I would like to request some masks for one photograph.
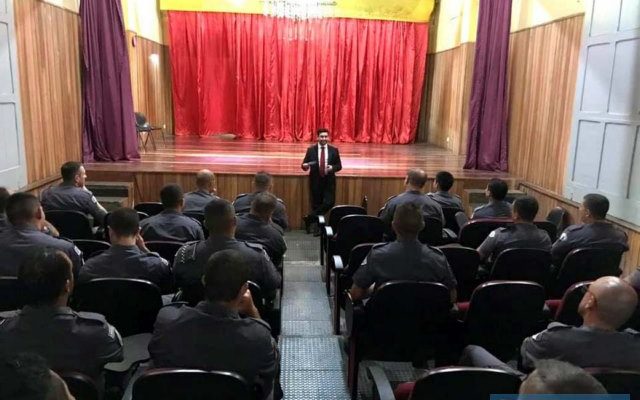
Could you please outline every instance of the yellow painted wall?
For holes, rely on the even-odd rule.
[[[158,0],[121,0],[124,16],[126,30],[135,32],[137,35],[156,42],[165,44],[163,20],[159,7]]]
[[[440,0],[439,5],[438,20],[433,22],[437,24],[436,44],[432,51],[439,52],[454,48],[463,43],[475,42],[476,36],[478,12],[480,0]],[[511,32],[517,31],[545,24],[556,20],[583,13],[585,12],[585,0],[512,0]]]

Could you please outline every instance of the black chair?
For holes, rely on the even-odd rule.
[[[325,272],[326,294],[330,294],[331,273],[333,265],[333,257],[337,255],[341,257],[343,264],[347,261],[351,251],[356,245],[366,243],[375,243],[383,241],[384,227],[382,220],[376,217],[365,215],[348,215],[341,218],[338,224],[337,231],[335,235],[331,229],[327,229],[327,244]]]
[[[508,219],[479,219],[470,221],[461,227],[459,235],[459,244],[465,247],[475,248],[479,247],[492,231],[498,228],[506,226],[512,222]]]
[[[123,337],[143,333],[151,333],[157,315],[162,305],[162,300],[160,290],[155,284],[144,280],[119,278],[101,278],[77,285],[74,291],[71,304],[75,310],[94,312],[104,315],[108,322],[116,327]]]
[[[571,251],[565,258],[552,284],[552,297],[559,298],[573,284],[578,282],[595,280],[604,276],[618,276],[622,273],[619,268],[622,252],[615,250],[599,248],[579,248]]]
[[[534,223],[538,228],[543,230],[546,231],[549,236],[552,243],[556,241],[557,237],[558,230],[556,226],[552,223],[547,221],[534,221]]]
[[[549,251],[538,249],[506,249],[500,253],[494,262],[490,274],[489,280],[511,280],[532,281],[538,283],[544,287],[548,287],[551,274],[551,255]]]
[[[456,279],[457,283],[457,287],[458,301],[465,301],[469,300],[473,291],[478,284],[477,276],[480,263],[480,257],[476,249],[457,246],[443,246],[438,248],[444,253]]]
[[[149,216],[153,216],[158,214],[162,212],[164,208],[162,204],[158,202],[140,202],[142,203],[137,203],[134,207],[135,210],[146,214]]]
[[[268,323],[271,328],[271,333],[274,338],[278,337],[281,331],[281,307],[277,298],[273,300],[267,299],[264,295],[260,286],[254,282],[248,281],[249,290],[255,305],[263,320]]]
[[[517,394],[521,383],[520,377],[513,373],[498,369],[467,367],[444,367],[432,369],[416,381],[411,396],[411,400],[486,400],[496,394]],[[368,376],[373,380],[374,390],[373,400],[396,400],[389,381],[383,369],[378,366],[372,366],[368,368]]]
[[[202,227],[205,239],[209,237],[209,232],[205,225],[205,219],[204,212],[183,212],[183,214],[198,221]]]
[[[144,243],[148,249],[153,252],[157,252],[160,256],[168,261],[170,265],[173,265],[176,253],[184,244],[180,242],[166,241],[149,241]]]
[[[163,142],[164,140],[164,129],[161,127],[153,126],[148,122],[147,118],[144,114],[139,112],[135,112],[136,131],[142,148],[145,150],[150,137],[154,149],[156,149],[155,141],[152,135],[154,131],[161,131],[163,135]],[[142,135],[146,133],[145,137]]]
[[[442,350],[446,339],[445,326],[449,321],[451,306],[449,289],[442,284],[421,282],[396,281],[383,284],[376,290],[366,304],[360,301],[354,301],[347,295],[345,313],[346,311],[347,332],[349,347],[347,375],[352,400],[357,398],[359,363],[366,359],[384,361],[410,361],[417,365],[422,365],[429,359],[433,358],[437,350]]]
[[[61,371],[63,372],[57,372],[60,377],[64,380],[68,387],[70,393],[74,396],[76,400],[96,400],[100,399],[98,387],[93,379],[81,373],[75,372]]]
[[[334,273],[334,288],[333,311],[333,328],[335,336],[340,334],[340,311],[344,308],[345,300],[345,291],[349,290],[352,285],[352,278],[370,251],[374,243],[357,244],[351,251],[345,267],[340,256],[334,256],[332,265]]]
[[[567,289],[556,312],[554,319],[558,322],[569,325],[576,326],[581,326],[583,322],[582,318],[578,312],[578,307],[583,297],[592,281],[586,281],[582,282],[579,282],[572,285]]]
[[[550,211],[545,219],[556,227],[556,232],[559,233],[563,232],[570,224],[570,215],[567,210],[561,207],[556,207]]]
[[[419,234],[418,238],[421,243],[427,244],[431,246],[436,246],[444,244],[443,233],[443,227],[442,222],[439,218],[426,217],[424,218],[425,226]]]
[[[246,381],[236,373],[217,371],[210,371],[179,369],[153,369],[145,372],[134,382],[132,390],[132,400],[174,400],[178,399],[201,400],[217,399],[222,400],[253,400],[260,398]]]
[[[26,302],[24,289],[16,277],[4,276],[0,276],[0,312],[5,311],[10,311],[20,309]]]
[[[545,292],[542,286],[534,282],[518,281],[492,281],[479,285],[472,294],[464,322],[468,339],[468,343],[482,346],[501,360],[508,361],[517,353],[523,340],[527,337],[543,329],[545,324],[543,313],[545,301]]]
[[[85,261],[92,257],[97,255],[109,249],[112,246],[108,243],[103,241],[95,240],[81,239],[77,239],[72,241],[76,247],[81,250],[83,254],[83,258]]]
[[[459,232],[460,228],[456,219],[456,213],[460,212],[464,213],[464,211],[456,207],[442,207],[443,212],[445,220],[444,228],[452,231],[457,235]]]
[[[367,213],[364,207],[349,205],[339,205],[334,207],[329,211],[328,220],[325,220],[324,216],[318,216],[318,222],[320,233],[320,262],[323,267],[325,264],[325,254],[327,243],[327,232],[333,234],[337,233],[338,224],[341,218],[348,215],[366,215]],[[331,228],[330,232],[325,228]]]
[[[87,239],[91,240],[96,239],[92,229],[92,223],[88,216],[80,211],[60,210],[50,210],[45,213],[47,221],[54,225],[63,237],[73,240],[78,239]]]
[[[602,384],[609,394],[630,394],[630,400],[640,400],[640,371],[632,370],[623,370],[603,368],[586,368],[586,370]]]

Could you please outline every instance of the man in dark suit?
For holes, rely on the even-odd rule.
[[[323,127],[317,130],[318,144],[309,147],[307,151],[301,167],[305,171],[309,171],[309,182],[312,204],[312,211],[305,218],[305,224],[308,232],[310,223],[315,222],[318,216],[324,214],[334,206],[335,202],[336,173],[342,169],[338,148],[328,145],[329,137],[329,131]]]

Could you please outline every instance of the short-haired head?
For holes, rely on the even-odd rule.
[[[316,134],[318,135],[316,136],[320,136],[323,133],[329,134],[329,130],[326,128],[320,127],[322,128],[318,128]]]
[[[441,171],[437,173],[435,177],[435,181],[439,190],[445,191],[449,191],[453,185],[454,183],[454,177],[450,172],[446,171]]]
[[[235,226],[236,221],[235,216],[235,211],[233,205],[228,201],[222,198],[218,198],[211,201],[206,205],[204,210],[205,220],[205,225],[211,234],[224,234],[232,230]]]
[[[60,170],[62,179],[66,183],[71,183],[75,181],[77,176],[82,174],[81,168],[83,167],[82,163],[75,161],[68,161],[61,166]]]
[[[260,171],[255,174],[254,179],[254,187],[256,191],[270,191],[272,187],[273,180],[272,175],[265,171]]]
[[[215,174],[211,171],[207,169],[201,169],[196,175],[196,184],[199,189],[204,190],[210,191],[214,188],[215,184]]]
[[[256,194],[251,204],[251,213],[259,216],[264,219],[270,218],[275,210],[277,205],[277,200],[276,196],[268,192],[263,192]]]
[[[426,183],[428,178],[426,173],[424,170],[417,168],[408,169],[406,178],[405,183],[415,188],[420,189],[424,187]]]
[[[33,353],[22,353],[7,358],[0,362],[0,395],[0,399],[25,400],[69,400],[73,398],[70,394],[66,385],[62,379],[54,372],[50,370],[48,365],[44,358]]]
[[[398,206],[395,211],[393,217],[392,226],[397,235],[403,238],[410,239],[417,237],[420,231],[424,228],[425,224],[421,210],[415,203],[405,203]]]
[[[537,199],[531,196],[522,196],[514,200],[513,207],[513,211],[516,216],[524,221],[533,222],[537,214],[539,209],[539,205]]]
[[[592,219],[597,220],[601,220],[605,219],[609,209],[609,200],[604,196],[600,194],[591,193],[584,196],[583,200],[582,207],[586,216]]]
[[[4,214],[6,210],[6,208],[7,202],[10,196],[10,193],[8,189],[4,187],[0,187],[0,214]]]
[[[18,192],[9,196],[6,205],[6,212],[7,218],[12,225],[20,225],[29,223],[37,219],[42,218],[41,211],[40,202],[37,197],[31,194],[22,192]]]
[[[633,314],[637,308],[638,300],[637,294],[634,288],[625,281],[617,277],[611,276],[606,276],[598,279],[590,284],[588,290],[583,297],[578,307],[578,312],[582,316],[585,325],[597,325],[598,328],[607,328],[611,330],[616,330],[623,326]]]
[[[168,184],[163,187],[160,192],[160,196],[161,202],[164,208],[174,209],[178,208],[182,205],[183,201],[184,195],[182,188],[177,184]]]
[[[140,227],[139,225],[140,221],[138,213],[134,209],[122,207],[110,213],[108,225],[112,232],[121,237],[128,237],[135,236],[138,234]]]
[[[48,248],[36,248],[30,256],[26,258],[20,266],[18,272],[18,280],[24,289],[27,299],[27,304],[34,306],[50,305],[54,304],[62,296],[71,293],[73,286],[72,262],[66,254],[59,250]]]
[[[209,258],[206,264],[203,278],[203,282],[205,289],[205,297],[208,301],[217,302],[228,302],[234,300],[245,292],[240,290],[245,288],[250,274],[250,269],[247,261],[239,251],[235,250],[223,250],[215,253]]]
[[[488,184],[487,189],[489,196],[493,199],[497,201],[501,201],[505,199],[508,193],[508,187],[507,183],[503,180],[498,178],[492,178]]]
[[[520,390],[520,394],[607,394],[606,390],[600,382],[584,370],[566,362],[553,359],[541,360],[536,363],[536,368],[525,380],[521,385]]]

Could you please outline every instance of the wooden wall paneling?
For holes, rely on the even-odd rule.
[[[558,193],[562,192],[568,146],[571,132],[572,114],[583,22],[583,16],[576,16],[545,25],[513,33],[511,37],[508,71],[509,79],[509,172],[525,181],[535,184]]]
[[[36,0],[20,0],[14,2],[21,96],[28,181],[29,184],[59,175],[60,165],[68,160],[81,160],[82,138],[81,123],[82,111],[80,69],[79,18],[76,13]]]

